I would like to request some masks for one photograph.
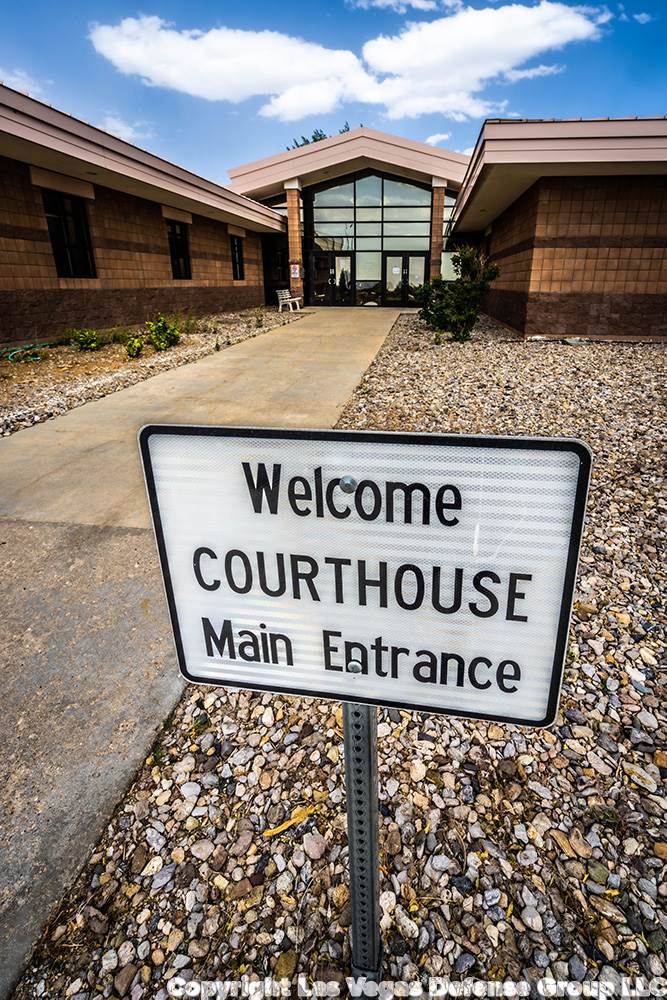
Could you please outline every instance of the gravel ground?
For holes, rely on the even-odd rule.
[[[10,362],[4,359],[0,360],[0,434],[5,437],[15,431],[63,413],[93,399],[97,399],[151,377],[156,374],[197,360],[219,349],[225,348],[299,318],[300,314],[261,309],[261,326],[257,326],[258,310],[252,310],[214,315],[194,320],[190,332],[183,334],[179,345],[159,353],[146,343],[139,359],[129,359],[123,343],[107,343],[98,351],[83,351],[71,346],[59,346],[40,350],[41,361],[35,362]]]
[[[380,712],[381,897],[386,979],[425,976],[575,980],[664,975],[666,965],[667,839],[664,630],[660,599],[665,577],[658,553],[666,506],[660,491],[664,350],[655,346],[519,342],[488,320],[480,322],[472,344],[435,346],[415,316],[401,318],[340,419],[340,427],[580,436],[591,445],[595,465],[559,719],[550,732],[387,711]],[[349,962],[349,902],[340,708],[334,703],[190,687],[38,947],[16,998],[119,996],[163,999],[170,976],[229,979],[243,972],[281,977],[301,973],[340,980]]]

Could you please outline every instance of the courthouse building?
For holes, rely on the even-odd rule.
[[[0,341],[44,340],[74,326],[105,326],[140,323],[158,311],[201,314],[276,302],[276,290],[288,287],[309,306],[412,307],[417,287],[430,278],[453,279],[452,252],[463,241],[481,247],[501,268],[485,307],[492,315],[525,335],[655,339],[667,336],[667,122],[666,118],[577,121],[490,120],[484,123],[471,157],[364,127],[229,170],[230,187],[218,185],[24,95],[0,85]]]

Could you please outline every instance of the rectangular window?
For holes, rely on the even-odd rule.
[[[84,199],[43,188],[42,194],[49,235],[58,276],[62,278],[96,278],[96,273]]]
[[[369,223],[363,222],[357,222],[356,229],[356,236],[380,236],[382,233],[382,224],[373,222]]]
[[[313,218],[315,223],[338,222],[354,222],[354,209],[350,208],[315,208],[313,211]]]
[[[363,208],[357,207],[356,212],[356,216],[357,222],[361,222],[382,221],[382,208]]]
[[[385,222],[384,227],[384,235],[387,237],[408,235],[409,236],[428,236],[430,233],[430,222],[406,222]]]
[[[431,191],[428,189],[421,188],[407,182],[391,180],[387,178],[384,182],[384,205],[388,205],[399,206],[403,205],[430,206],[431,202]]]
[[[425,207],[412,206],[408,207],[384,207],[384,221],[402,221],[406,220],[411,221],[415,220],[430,221],[431,215],[431,207]]]
[[[314,234],[320,236],[354,236],[354,222],[314,222]]]
[[[172,278],[176,280],[188,280],[192,278],[188,238],[187,224],[173,220],[166,220],[168,238],[171,262]]]
[[[346,184],[334,186],[322,191],[316,192],[313,197],[313,202],[314,206],[340,207],[354,205],[354,183],[346,183]]]
[[[429,250],[429,238],[411,237],[403,237],[401,238],[384,238],[383,245],[385,250]]]
[[[244,280],[243,238],[236,235],[231,235],[230,240],[231,247],[232,265],[233,280],[238,281]]]

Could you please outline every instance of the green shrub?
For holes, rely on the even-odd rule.
[[[97,331],[88,329],[73,329],[69,331],[70,338],[70,342],[73,346],[77,346],[80,351],[96,351],[101,347],[99,336]]]
[[[140,337],[136,336],[130,336],[126,342],[126,350],[129,357],[133,359],[138,357],[141,353],[143,348],[143,343]]]
[[[498,266],[489,262],[485,255],[472,246],[462,246],[453,256],[452,261],[457,277],[452,283],[437,279],[418,290],[421,306],[420,317],[436,332],[435,343],[442,343],[442,332],[448,332],[455,341],[464,342],[469,340],[481,309],[484,298],[492,282],[500,273]]]
[[[180,335],[176,322],[168,319],[162,314],[158,314],[155,320],[146,322],[146,327],[149,341],[156,351],[163,351],[179,343]]]
[[[257,307],[254,312],[255,320],[255,328],[262,328],[264,325],[264,313],[262,307]]]

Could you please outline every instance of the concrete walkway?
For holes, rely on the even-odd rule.
[[[145,423],[158,422],[330,428],[399,314],[393,310],[331,309],[312,311],[300,321],[150,379],[0,441],[0,593],[3,628],[0,700],[3,711],[3,750],[0,771],[0,998],[8,995],[47,916],[75,876],[182,689],[173,652],[136,445],[136,432]]]

